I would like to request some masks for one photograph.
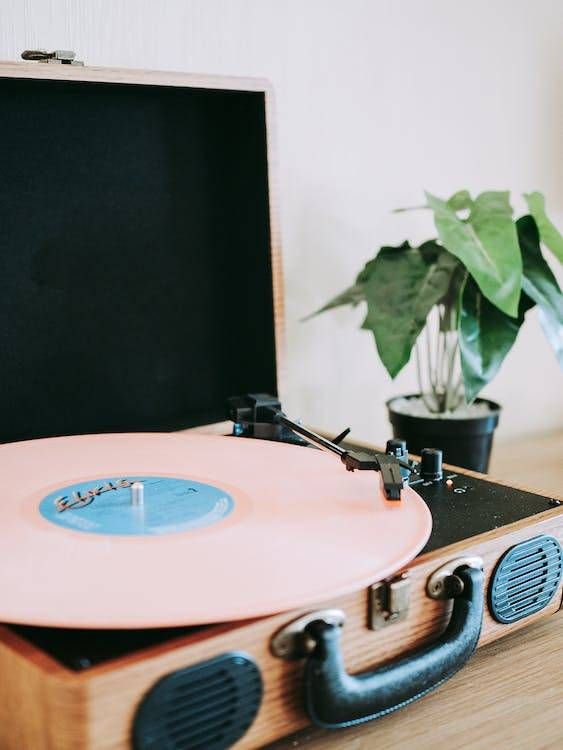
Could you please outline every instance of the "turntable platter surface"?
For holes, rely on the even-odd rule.
[[[0,502],[0,621],[49,626],[88,628],[137,628],[203,624],[261,616],[308,605],[352,591],[397,571],[422,549],[431,531],[431,513],[415,491],[405,487],[400,503],[385,500],[379,474],[371,471],[347,472],[336,457],[318,450],[265,441],[195,434],[140,434],[136,433],[43,439],[0,446],[1,497]]]

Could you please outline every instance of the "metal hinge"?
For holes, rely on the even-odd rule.
[[[394,578],[373,584],[369,589],[369,629],[378,630],[406,619],[410,601],[410,581],[408,574],[404,572]]]
[[[44,63],[75,65],[83,66],[84,65],[83,61],[76,60],[76,52],[69,50],[55,50],[51,52],[43,50],[26,50],[20,54],[23,60],[30,61],[36,61]]]

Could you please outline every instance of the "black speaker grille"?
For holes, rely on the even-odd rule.
[[[136,713],[133,729],[133,743],[135,750],[221,750],[229,747],[245,733],[254,719],[262,700],[262,679],[258,668],[246,653],[230,652],[209,661],[171,673],[156,683],[145,696]]]
[[[556,592],[562,575],[562,552],[560,544],[554,537],[542,535],[517,545],[509,550],[501,559],[492,577],[489,589],[489,604],[493,618],[502,623],[511,623],[533,614],[545,608]]]

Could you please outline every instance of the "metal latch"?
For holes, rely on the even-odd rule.
[[[20,54],[23,60],[30,61],[36,61],[44,63],[48,63],[74,65],[84,66],[83,61],[76,60],[76,52],[69,50],[55,50],[51,52],[43,50],[26,50]]]
[[[410,598],[410,581],[408,573],[404,572],[397,577],[373,584],[369,589],[369,629],[378,630],[401,621],[405,619],[408,613]]]

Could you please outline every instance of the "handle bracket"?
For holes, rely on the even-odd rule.
[[[274,635],[270,644],[271,651],[274,656],[288,660],[294,660],[302,658],[312,652],[315,646],[315,641],[310,636],[307,631],[308,626],[313,622],[318,621],[334,627],[340,628],[345,624],[346,616],[342,609],[329,609],[317,610],[306,614],[285,626]]]
[[[474,569],[483,569],[483,560],[477,556],[466,556],[453,559],[444,564],[432,573],[428,579],[426,588],[427,594],[431,599],[442,600],[451,598],[456,595],[460,594],[463,589],[463,584],[458,576],[454,574],[456,570],[463,567],[468,567]]]

